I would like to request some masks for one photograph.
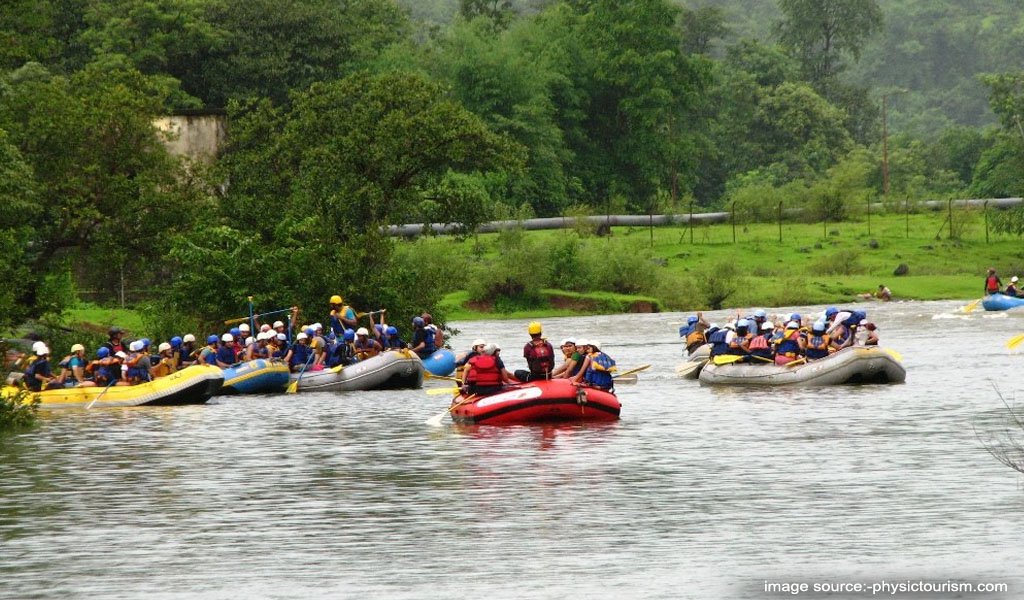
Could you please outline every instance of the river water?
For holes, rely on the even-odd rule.
[[[681,359],[676,330],[686,315],[675,313],[544,320],[545,332],[556,343],[568,334],[600,340],[622,369],[651,362],[637,385],[619,387],[623,419],[605,426],[432,428],[423,422],[444,409],[448,397],[417,391],[218,398],[206,406],[75,411],[46,414],[39,429],[0,440],[0,597],[13,598],[767,598],[765,582],[959,581],[1005,583],[1009,592],[969,597],[1024,598],[1024,491],[1017,473],[999,464],[982,448],[973,425],[994,426],[1004,410],[993,385],[1012,403],[1024,356],[1007,354],[1003,342],[1024,330],[1024,320],[1004,314],[956,314],[963,302],[868,304],[884,345],[901,352],[908,372],[906,385],[782,390],[716,389],[677,379],[673,370]],[[502,344],[509,368],[520,368],[526,322],[457,323],[456,348],[479,336]]]

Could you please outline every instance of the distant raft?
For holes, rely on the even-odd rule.
[[[711,344],[705,344],[695,349],[693,353],[687,356],[686,360],[680,363],[676,368],[676,373],[678,377],[685,379],[698,380],[701,371],[710,358]]]
[[[343,367],[330,368],[319,371],[307,371],[301,375],[295,372],[290,375],[291,382],[298,380],[297,391],[348,391],[421,388],[424,377],[424,365],[415,353],[405,349],[396,351],[386,351],[374,357]]]
[[[1024,297],[1009,296],[1001,293],[996,293],[984,297],[982,300],[982,306],[987,311],[1006,311],[1020,306],[1024,306]]]
[[[290,370],[284,362],[259,359],[238,364],[228,368],[224,369],[224,383],[221,394],[248,394],[284,392],[289,382]]]
[[[454,353],[447,349],[439,349],[428,357],[421,360],[426,371],[433,375],[440,376],[447,376],[452,374],[455,370],[455,365],[456,359]]]
[[[38,397],[41,401],[40,408],[59,409],[91,406],[89,408],[203,404],[220,391],[224,381],[223,371],[217,367],[201,365],[188,367],[175,373],[141,384],[129,386],[104,386],[59,388],[30,393],[28,398]],[[18,388],[5,386],[2,393],[6,396],[17,392]]]
[[[878,347],[851,347],[839,351],[823,359],[800,363],[794,366],[778,366],[774,364],[757,364],[737,363],[718,365],[710,362],[701,369],[699,380],[702,385],[771,386],[791,386],[802,387],[853,384],[880,384],[905,382],[906,372],[898,359],[890,352]]]

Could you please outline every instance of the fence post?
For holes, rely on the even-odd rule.
[[[693,211],[693,201],[691,198],[689,209],[689,214],[690,244],[693,245],[694,241],[694,233],[693,226],[694,228]]]
[[[952,203],[952,199],[948,199],[948,209],[949,231],[949,239],[952,240],[954,236],[953,218]]]
[[[731,204],[731,219],[733,239],[733,243],[736,244],[736,232],[735,209],[735,200]]]
[[[871,232],[871,199],[868,195],[866,205],[867,203],[867,233],[870,238]]]
[[[906,235],[907,240],[910,238],[909,215],[909,195],[905,199],[905,203]]]
[[[779,244],[782,245],[783,236],[782,231],[783,201],[779,201],[778,208],[779,235]]]
[[[983,204],[983,208],[985,229],[985,239],[987,245],[989,242],[989,225],[987,207],[989,201],[985,200]]]

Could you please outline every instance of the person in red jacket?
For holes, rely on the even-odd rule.
[[[489,344],[484,347],[483,352],[470,358],[466,364],[465,379],[465,392],[474,395],[488,395],[500,392],[503,388],[504,373],[502,364],[496,354],[497,347],[493,344]]]
[[[997,275],[995,268],[989,268],[988,271],[985,283],[985,294],[989,295],[997,293],[1002,289],[1001,281]]]
[[[514,375],[518,380],[524,382],[550,379],[556,358],[554,348],[542,335],[542,327],[540,323],[535,321],[528,324],[528,329],[531,339],[524,347],[524,356],[530,370],[517,370]]]

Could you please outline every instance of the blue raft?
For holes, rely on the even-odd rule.
[[[283,392],[289,383],[289,370],[286,364],[282,362],[259,359],[234,365],[223,370],[224,378],[224,384],[221,390],[221,394],[246,394]]]
[[[438,376],[446,376],[450,375],[454,372],[456,359],[454,353],[446,349],[440,349],[428,357],[422,359],[423,366],[430,374]]]
[[[983,308],[987,311],[1003,311],[1015,308],[1020,306],[1024,306],[1024,297],[1018,297],[1010,296],[1000,293],[985,296],[982,301]]]

